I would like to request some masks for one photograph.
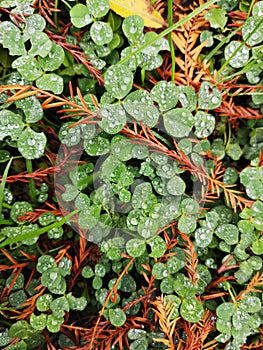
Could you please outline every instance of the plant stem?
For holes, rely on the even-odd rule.
[[[2,178],[2,179],[0,187],[0,216],[2,212],[2,208],[4,205],[3,200],[4,202],[4,191],[6,180],[8,173],[10,167],[12,162],[13,158],[11,157],[5,168]]]
[[[54,22],[57,28],[58,24],[58,19],[57,12],[55,11],[54,14]],[[57,10],[58,6],[58,0],[55,0],[54,7],[55,9],[56,11]]]
[[[29,182],[29,193],[33,203],[35,204],[37,201],[37,191],[35,185],[34,179],[30,179]],[[26,159],[26,164],[27,172],[29,173],[33,173],[32,159]]]
[[[168,35],[168,39],[170,50],[172,62],[172,68],[171,77],[171,81],[174,82],[175,78],[175,66],[176,62],[175,59],[175,55],[174,46],[172,38],[172,33],[171,31]],[[172,27],[173,23],[173,0],[168,0],[168,26],[169,28]]]

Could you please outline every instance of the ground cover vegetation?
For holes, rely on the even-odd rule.
[[[229,0],[192,1],[54,0],[0,0],[0,170],[0,347],[9,350],[59,349],[130,350],[165,349],[176,350],[243,350],[263,348],[262,268],[263,236],[263,1]]]

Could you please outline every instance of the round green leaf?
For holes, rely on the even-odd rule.
[[[21,116],[17,115],[12,112],[8,110],[0,110],[0,140],[3,140],[5,137],[10,136],[12,140],[17,140],[21,133],[24,127],[24,124],[22,120]]]
[[[46,314],[41,314],[38,316],[36,316],[33,312],[30,317],[30,324],[34,329],[39,331],[43,330],[46,326],[47,316]]]
[[[215,29],[219,28],[223,29],[225,26],[227,22],[227,17],[226,15],[227,13],[224,9],[220,8],[214,8],[210,10],[205,14],[205,19],[206,19],[210,22],[210,26]]]
[[[216,229],[215,232],[218,237],[223,240],[228,244],[230,245],[237,244],[238,242],[239,237],[239,233],[238,229],[235,225],[231,224],[221,224],[223,225],[219,225]]]
[[[187,298],[183,300],[182,303],[180,307],[180,313],[183,318],[187,321],[192,323],[196,323],[197,322],[202,318],[204,314],[204,310],[201,302],[194,298]]]
[[[65,294],[67,287],[66,281],[64,277],[61,277],[61,279],[60,284],[59,284],[56,286],[52,286],[48,288],[50,292],[54,294],[58,294],[62,295]]]
[[[139,338],[130,344],[130,350],[136,350],[138,349],[143,350],[147,350],[148,348],[149,343],[148,342],[147,338],[143,337],[142,337],[140,338]]]
[[[51,229],[48,232],[48,237],[52,239],[57,239],[63,236],[64,231],[62,227],[55,227]]]
[[[61,282],[61,278],[62,278],[57,267],[49,269],[45,271],[44,271],[41,277],[41,281],[42,285],[48,288],[53,288],[59,286],[59,285]]]
[[[52,256],[48,255],[42,255],[44,256],[39,257],[38,262],[36,266],[38,272],[43,273],[48,270],[51,269],[53,269],[57,267],[55,260]]]
[[[120,308],[116,308],[114,309],[110,309],[109,312],[109,319],[111,324],[115,327],[119,327],[123,325],[126,321],[126,316],[125,312],[121,309]]]
[[[168,134],[174,137],[181,137],[188,136],[191,131],[193,126],[194,126],[194,118],[190,111],[188,109],[182,108],[177,108],[169,111],[163,116],[165,128]]]
[[[227,321],[223,319],[219,318],[217,318],[216,323],[216,327],[218,331],[224,334],[230,334],[231,332],[231,327],[232,329],[231,325],[232,326],[230,321]]]
[[[176,276],[176,278],[174,284],[174,289],[176,293],[180,296],[184,298],[186,297],[190,297],[192,298],[195,293],[195,288],[192,281],[184,275],[182,273],[178,273]]]
[[[90,30],[90,34],[92,39],[95,43],[97,45],[103,45],[107,44],[112,41],[113,37],[113,32],[109,24],[104,22],[99,21],[92,23]]]
[[[3,37],[0,40],[4,48],[8,48],[11,56],[16,56],[25,55],[26,53],[24,42],[19,29],[16,25],[8,21],[4,21],[0,23],[0,38]]]
[[[221,304],[216,308],[216,313],[219,318],[226,321],[230,321],[231,318],[234,313],[236,308],[235,304],[229,302],[225,302]]]
[[[170,295],[165,296],[166,305],[171,304],[171,305],[174,309],[170,317],[171,320],[173,320],[178,317],[179,314],[179,310],[178,310],[181,303],[181,299],[179,298],[175,295],[172,294]]]
[[[254,254],[258,255],[262,255],[263,253],[263,236],[261,236],[261,237],[253,242],[251,249]]]
[[[76,145],[80,142],[81,138],[81,128],[77,126],[73,127],[69,127],[74,123],[70,122],[65,122],[61,127],[58,134],[60,142],[66,145],[69,147]]]
[[[70,9],[70,16],[72,24],[77,28],[81,28],[84,27],[92,22],[92,17],[88,7],[82,4],[77,4]]]
[[[204,138],[208,136],[214,131],[215,125],[215,119],[212,115],[202,111],[198,111],[195,116],[195,135],[199,138]]]
[[[263,15],[263,2],[261,1],[257,2],[259,3],[254,4],[253,9],[252,7],[252,12],[253,16],[258,17]]]
[[[39,217],[38,222],[39,222],[41,226],[47,226],[49,225],[56,220],[56,218],[54,214],[52,213],[44,213]]]
[[[145,337],[147,335],[145,330],[139,329],[130,329],[128,332],[128,338],[131,340],[136,340],[136,339]]]
[[[42,107],[40,102],[35,96],[32,96],[16,101],[16,107],[22,109],[25,115],[27,123],[35,123],[42,119],[43,115],[44,115]]]
[[[214,109],[220,106],[222,101],[222,97],[220,91],[216,88],[212,86],[214,85],[208,82],[202,82],[199,90],[198,97],[198,105],[200,109],[204,109],[205,110],[210,109]],[[209,120],[211,119],[212,120],[210,115]]]
[[[97,289],[95,290],[101,289],[103,283],[101,278],[97,276],[96,275],[93,279],[92,284],[93,289]]]
[[[263,200],[263,182],[259,180],[252,180],[251,178],[251,181],[249,181],[246,187],[246,192],[249,197],[255,200],[259,199]]]
[[[243,153],[243,152],[239,144],[237,143],[231,143],[228,147],[226,151],[227,155],[233,159],[234,160],[239,160],[241,157]]]
[[[78,189],[74,186],[70,184],[65,184],[65,192],[62,193],[62,199],[65,201],[70,202],[75,198],[76,198],[79,193]]]
[[[206,42],[205,47],[209,47],[213,46],[214,42],[213,34],[212,32],[208,30],[204,30],[204,32],[203,30],[200,36],[200,42],[202,43],[206,41],[207,41],[207,44]]]
[[[141,41],[143,37],[144,21],[142,17],[137,15],[131,15],[133,16],[129,16],[124,19],[122,25],[122,29],[126,37],[128,38],[130,45],[133,45],[137,43],[142,42]]]
[[[131,293],[136,291],[136,283],[134,279],[131,275],[124,275],[122,278],[120,287],[119,288],[121,291]]]
[[[9,337],[8,333],[8,329],[6,328],[2,328],[0,332],[0,346],[3,347],[9,343],[12,339],[13,338]]]
[[[17,143],[18,149],[24,158],[29,159],[36,159],[41,157],[44,153],[45,148],[47,140],[45,135],[43,132],[39,133],[36,132],[30,128],[26,128],[21,134],[19,138]]]
[[[97,18],[105,16],[108,12],[110,8],[109,0],[86,0],[86,5],[89,13],[93,16]]]
[[[9,295],[9,299],[8,300],[10,304],[14,307],[18,307],[26,301],[28,297],[24,290],[19,290],[14,292],[13,292]]]
[[[138,121],[142,121],[147,126],[151,127],[155,126],[159,118],[159,112],[157,108],[153,105],[148,103],[149,102],[141,102],[133,101],[129,98],[132,93],[128,95],[124,102],[124,107],[127,113],[132,117]],[[135,92],[139,92],[141,91],[137,91]]]
[[[166,187],[169,194],[177,196],[180,196],[185,192],[186,186],[185,182],[178,176],[174,176],[167,182],[167,186]]]
[[[149,150],[147,146],[138,144],[139,145],[134,145],[132,149],[132,157],[136,159],[144,159],[148,156],[149,152]]]
[[[236,309],[232,317],[232,323],[235,329],[236,330],[242,334],[243,332],[247,331],[248,327],[250,327],[250,322],[251,324],[250,316],[246,313],[248,312],[238,309]]]
[[[27,80],[32,81],[38,78],[43,74],[39,61],[35,60],[37,59],[35,58],[30,55],[19,56],[15,61],[12,62],[12,68],[17,69],[20,74]]]
[[[139,256],[143,255],[146,249],[146,245],[144,241],[140,239],[136,238],[132,238],[134,239],[130,239],[126,244],[126,250],[129,255],[135,258]]]
[[[192,215],[182,215],[179,220],[178,223],[178,229],[182,232],[188,234],[195,231],[196,227],[196,220],[197,222],[196,216]]]
[[[47,56],[51,50],[52,48],[52,42],[47,35],[47,34],[44,33],[39,31],[36,31],[31,37],[30,39],[31,43],[31,49],[29,50],[29,54],[33,56],[40,56],[43,58]]]
[[[17,276],[12,288],[12,291],[18,290],[24,288],[24,275],[21,273]],[[9,288],[10,288],[11,282],[12,284],[14,277],[15,279],[15,274],[11,274],[6,280],[6,287]]]
[[[24,31],[23,36],[24,41],[26,41],[30,38],[37,32],[45,30],[46,24],[45,18],[37,14],[33,14],[26,19],[26,23]]]
[[[132,88],[133,80],[133,73],[131,72],[129,68],[123,65],[116,65],[109,68],[108,68],[105,74],[104,79],[104,83],[105,87],[110,94],[116,98],[120,99],[127,95]]]
[[[53,298],[51,294],[46,294],[39,296],[37,300],[36,305],[37,309],[41,312],[44,312],[50,309],[50,303],[52,302]]]
[[[161,282],[160,287],[161,292],[165,294],[169,294],[173,293],[174,289],[173,285],[174,281],[174,278],[170,276],[163,278]]]
[[[84,266],[82,270],[82,273],[81,273],[84,278],[90,278],[94,276],[94,273],[93,269],[89,266]]]
[[[62,317],[58,318],[56,317],[52,314],[51,314],[47,316],[47,328],[49,332],[54,333],[58,333],[60,331],[60,327],[64,321],[64,318]]]
[[[197,201],[191,198],[184,198],[180,204],[180,211],[185,214],[197,214],[199,211],[200,210],[199,205]]]
[[[165,264],[161,263],[162,262],[158,262],[154,264],[152,270],[152,275],[156,277],[157,280],[160,280],[167,277],[168,275],[168,270]]]
[[[212,241],[213,237],[213,233],[210,229],[205,227],[200,227],[202,228],[198,228],[195,232],[195,241],[198,247],[204,248],[208,246]]]
[[[103,137],[98,135],[94,139],[90,140],[85,140],[84,144],[84,148],[87,154],[92,156],[96,156],[103,155],[109,152],[110,148],[110,144],[109,140]]]
[[[56,74],[51,73],[49,74],[45,74],[37,80],[36,84],[38,88],[42,89],[43,90],[51,91],[55,94],[61,94],[63,90],[64,86],[63,79],[62,77]]]
[[[142,219],[138,226],[138,232],[142,237],[146,239],[153,236],[157,231],[159,226],[157,221],[151,218],[142,218]]]
[[[230,59],[229,63],[232,67],[237,68],[239,68],[244,67],[249,58],[249,50],[246,46],[242,46],[241,42],[235,41],[231,41],[226,47],[224,52],[225,58],[226,60]],[[235,55],[232,54],[236,51]]]
[[[115,134],[122,130],[124,127],[126,123],[126,114],[122,106],[118,104],[114,104],[116,105],[103,105],[99,111],[99,115],[100,115],[102,120],[98,123],[101,128],[106,132],[110,134]]]
[[[177,272],[184,267],[185,263],[184,261],[178,258],[176,257],[178,256],[173,256],[175,257],[171,257],[167,262],[167,267],[170,274],[173,274]]]
[[[72,262],[69,258],[65,257],[63,257],[59,263],[58,265],[60,273],[64,278],[66,275],[70,275],[72,266]]]
[[[257,168],[252,167],[248,167],[244,169],[243,169],[240,174],[240,182],[245,186],[247,186],[248,185],[250,181],[259,180],[260,178],[259,173]]]
[[[245,312],[255,313],[260,311],[262,306],[261,304],[261,300],[258,297],[254,296],[247,296],[245,297],[239,301],[238,305],[241,310]]]
[[[156,83],[151,91],[151,96],[153,100],[157,102],[161,111],[163,111],[171,109],[175,107],[178,101],[179,95],[179,91],[175,84],[171,82],[164,81],[160,81]]]
[[[11,326],[9,330],[9,336],[13,338],[19,338],[21,339],[26,338],[25,336],[30,328],[30,326],[27,322],[23,320],[20,320],[11,325]]]
[[[10,211],[10,216],[12,220],[19,224],[23,224],[23,222],[19,221],[18,218],[25,215],[26,212],[33,212],[33,208],[30,203],[29,203],[25,201],[20,201],[22,202],[15,202],[12,206],[11,213]]]
[[[236,170],[233,168],[228,167],[225,172],[223,178],[223,182],[228,185],[233,184],[235,184],[238,179],[238,175]]]

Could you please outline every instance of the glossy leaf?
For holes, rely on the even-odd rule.
[[[21,133],[24,127],[24,124],[22,120],[21,116],[18,115],[8,110],[0,110],[0,140],[3,140],[5,137],[10,136],[12,140],[17,140]]]
[[[215,119],[212,115],[205,112],[199,111],[198,111],[195,116],[195,135],[199,138],[204,138],[208,136],[214,131],[215,125]]]
[[[179,95],[179,91],[175,84],[171,82],[162,81],[158,81],[154,86],[152,90],[151,91],[151,95],[154,101],[158,103],[159,107],[162,111],[171,109],[175,107],[178,101]]]
[[[110,322],[113,326],[118,327],[123,326],[126,321],[126,316],[125,312],[121,309],[120,308],[116,308],[114,309],[110,309],[109,312],[109,318]]]
[[[187,321],[192,323],[196,323],[197,322],[202,318],[204,314],[204,310],[201,302],[194,298],[187,298],[183,300],[181,305],[180,308],[180,313],[183,318]]]
[[[164,125],[167,133],[172,136],[176,138],[184,137],[189,135],[194,125],[194,118],[190,111],[188,109],[184,108],[178,108],[170,110],[166,113],[165,114],[163,118],[164,120]]]
[[[21,134],[19,138],[18,139],[17,146],[18,144],[18,149],[25,159],[36,159],[41,157],[44,153],[45,148],[47,140],[45,135],[43,132],[39,133],[35,132],[34,130],[30,128],[26,128]]]
[[[126,123],[126,114],[122,106],[117,104],[115,105],[103,105],[100,110],[99,113],[102,119],[99,123],[100,127],[106,132],[110,134],[115,134],[122,130]]]
[[[16,107],[22,109],[25,115],[27,123],[35,123],[42,119],[43,115],[44,115],[43,110],[41,104],[38,99],[37,100],[35,96],[32,96],[16,101]]]
[[[220,91],[211,84],[212,83],[206,82],[202,82],[199,90],[198,97],[198,105],[200,109],[208,110],[209,109],[214,109],[220,106],[222,101],[222,97]],[[209,117],[209,121],[211,119],[212,121],[211,117]]]
[[[82,4],[77,4],[71,8],[70,13],[71,21],[73,25],[77,28],[81,28],[84,27],[89,24],[92,23],[92,16],[88,7]]]
[[[110,94],[116,98],[122,99],[120,98],[122,98],[128,94],[132,87],[133,81],[133,73],[126,66],[122,65],[118,65],[116,66],[112,66],[108,68],[105,74],[104,81],[105,87]]]
[[[32,81],[38,78],[42,75],[42,70],[40,64],[40,62],[38,61],[33,57],[29,55],[19,56],[15,61],[12,62],[12,66],[15,70],[16,68],[20,74],[26,79],[30,81]]]
[[[92,39],[96,45],[103,45],[107,44],[111,42],[113,38],[113,32],[109,24],[105,23],[106,22],[97,21],[92,24],[90,30],[90,34]]]
[[[105,16],[108,12],[110,7],[109,0],[86,0],[86,4],[88,11],[91,15],[97,18]]]

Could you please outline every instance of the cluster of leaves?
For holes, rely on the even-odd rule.
[[[183,349],[187,350],[216,349],[262,349],[263,225],[263,114],[262,83],[263,1],[212,0],[189,6],[157,1],[154,8],[145,0],[136,2],[120,0],[55,1],[3,0],[0,5],[0,164],[2,172],[0,188],[0,323],[0,345],[8,350],[45,349]]]

